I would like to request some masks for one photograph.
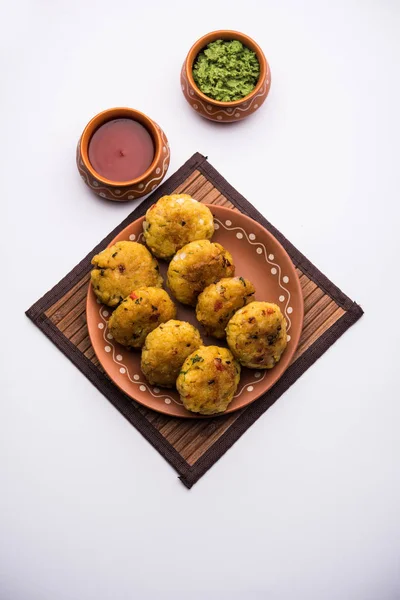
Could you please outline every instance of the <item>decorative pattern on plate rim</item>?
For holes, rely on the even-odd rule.
[[[251,111],[251,109],[256,110],[260,107],[256,102],[256,100],[264,95],[270,82],[270,77],[269,66],[267,65],[266,79],[258,94],[253,97],[250,102],[245,102],[242,107],[234,107],[225,109],[218,107],[214,107],[210,104],[206,104],[194,94],[194,92],[187,79],[185,71],[185,65],[184,65],[181,72],[182,80],[185,82],[186,90],[188,97],[193,99],[194,103],[190,103],[193,109],[198,110],[198,103],[201,105],[205,113],[222,120],[221,114],[231,119],[233,117],[237,118],[241,116],[240,113],[247,113]],[[185,91],[184,86],[182,86],[184,92]]]
[[[236,231],[236,238],[241,239],[246,238],[247,242],[251,245],[256,247],[257,254],[264,254],[265,259],[268,264],[271,265],[271,274],[274,276],[278,275],[278,281],[279,287],[287,294],[279,296],[279,302],[286,302],[283,310],[287,323],[287,331],[289,331],[291,327],[291,320],[288,314],[292,314],[293,310],[290,304],[291,295],[289,290],[282,284],[290,282],[288,276],[282,274],[282,270],[279,264],[275,262],[275,258],[273,254],[267,252],[266,248],[262,242],[256,241],[256,236],[252,233],[248,234],[242,227],[233,226],[231,220],[226,220],[225,223],[214,217],[215,228],[217,229],[221,226],[228,231]],[[290,340],[290,336],[288,336],[288,343]]]
[[[144,237],[144,233],[142,232],[137,236],[134,234],[130,234],[129,237],[129,241],[135,241],[138,243],[145,244]]]
[[[234,395],[234,399],[238,397],[242,394],[245,389],[249,392],[253,391],[253,386],[258,383],[262,381],[265,377],[267,372],[266,368],[262,374],[258,371],[255,373],[256,379],[243,385],[239,391]]]

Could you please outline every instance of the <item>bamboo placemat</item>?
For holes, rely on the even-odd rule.
[[[293,383],[363,314],[361,307],[351,300],[333,284],[212,167],[201,154],[196,153],[87,255],[74,269],[27,311],[27,315],[142,434],[178,472],[183,483],[190,488]],[[104,248],[128,224],[144,214],[149,206],[163,195],[184,192],[205,203],[227,206],[243,212],[260,223],[274,235],[285,248],[293,260],[300,278],[304,299],[305,314],[303,331],[298,348],[291,364],[283,376],[267,393],[247,407],[227,416],[199,420],[173,418],[152,411],[135,403],[118,389],[104,373],[94,353],[88,334],[85,312],[86,297],[91,267],[91,257]]]

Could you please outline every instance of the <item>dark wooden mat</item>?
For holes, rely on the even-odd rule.
[[[295,381],[306,370],[363,314],[362,309],[342,292],[313,265],[207,162],[206,158],[197,153],[166,181],[88,254],[74,269],[27,311],[27,315],[142,434],[178,472],[183,483],[190,488]],[[273,234],[287,250],[297,269],[303,290],[305,311],[304,326],[299,346],[290,367],[273,388],[251,405],[235,413],[222,417],[194,420],[173,418],[154,412],[135,403],[115,387],[102,370],[91,346],[86,325],[85,306],[92,256],[101,250],[128,224],[144,214],[149,206],[163,195],[185,191],[203,202],[231,207],[243,212],[259,222]]]

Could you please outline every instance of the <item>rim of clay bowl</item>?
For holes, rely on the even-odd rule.
[[[260,90],[265,81],[266,75],[269,68],[266,58],[260,46],[250,37],[243,33],[232,30],[217,30],[204,35],[198,39],[188,52],[185,63],[185,68],[186,76],[190,84],[196,91],[200,98],[210,104],[225,108],[239,106],[244,102],[251,100]],[[242,98],[234,101],[219,101],[212,98],[203,93],[198,87],[193,78],[192,70],[195,59],[202,49],[206,47],[209,43],[218,39],[229,40],[238,40],[255,52],[260,65],[260,76],[254,90]]]
[[[80,141],[80,150],[81,158],[86,168],[94,178],[111,187],[123,187],[135,185],[142,182],[153,170],[160,159],[163,145],[160,133],[157,127],[150,117],[138,110],[127,107],[115,107],[103,111],[95,115],[88,123],[84,129]],[[130,118],[140,123],[147,129],[151,136],[154,144],[154,157],[152,162],[146,171],[137,178],[125,181],[118,181],[110,180],[102,176],[95,170],[90,162],[88,155],[88,149],[90,140],[95,131],[103,124],[117,118]]]

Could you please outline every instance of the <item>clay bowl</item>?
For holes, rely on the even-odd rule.
[[[161,183],[168,169],[170,158],[170,151],[168,141],[164,132],[155,122],[146,115],[134,109],[128,108],[113,108],[103,111],[92,118],[86,126],[78,143],[76,161],[79,172],[84,182],[97,194],[102,197],[113,201],[122,202],[139,198],[151,192]],[[154,143],[155,153],[153,161],[149,168],[138,178],[128,181],[121,182],[108,180],[96,172],[89,161],[88,154],[88,148],[90,140],[93,134],[100,126],[109,121],[117,118],[129,118],[143,124],[151,135]]]
[[[271,75],[268,63],[261,49],[255,41],[243,33],[227,30],[219,30],[207,34],[198,40],[189,51],[182,68],[181,75],[181,85],[183,93],[187,101],[196,112],[207,119],[218,122],[225,123],[240,121],[258,110],[264,102],[269,92],[271,83]],[[194,82],[192,71],[194,63],[200,51],[210,43],[218,39],[229,40],[238,40],[256,53],[260,66],[260,76],[256,86],[252,92],[242,99],[230,102],[217,101],[203,94]]]

